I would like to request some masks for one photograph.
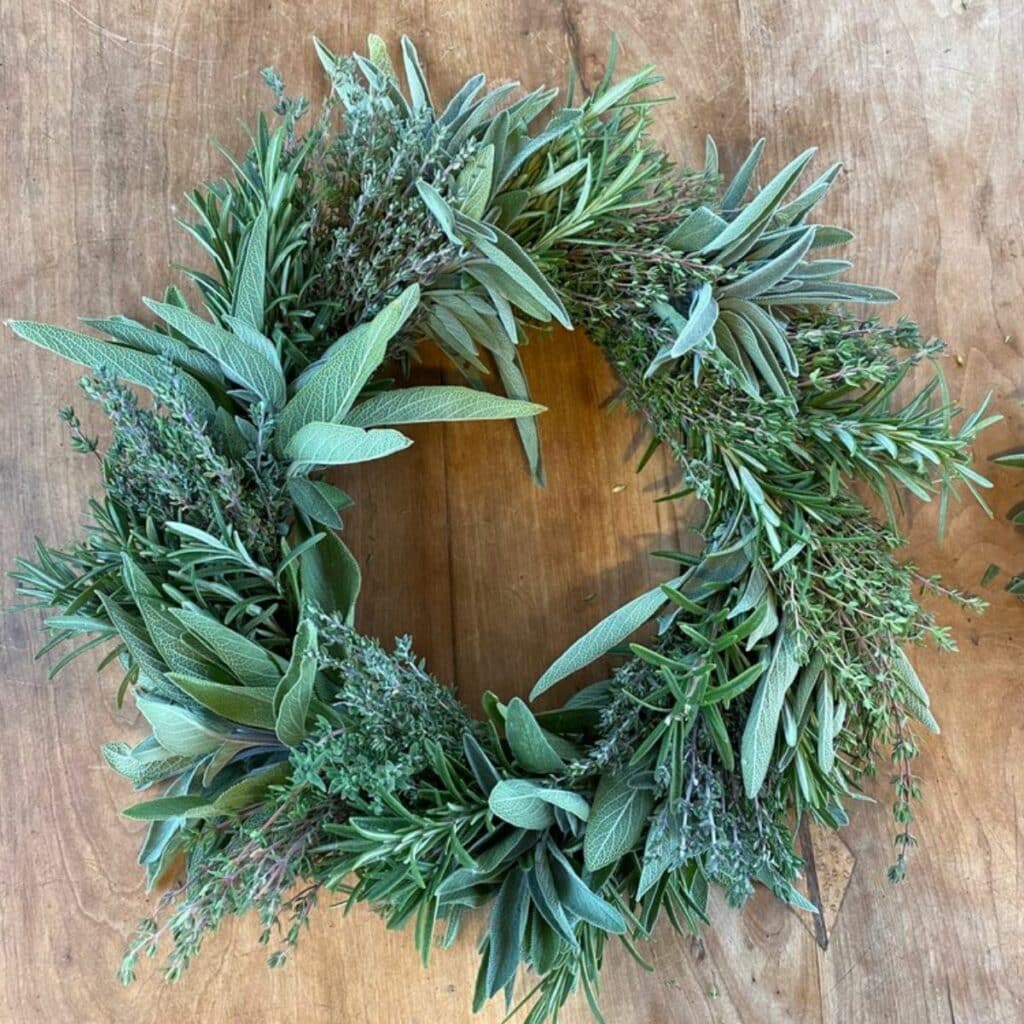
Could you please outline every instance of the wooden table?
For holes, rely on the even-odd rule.
[[[142,313],[140,296],[162,291],[171,260],[194,256],[173,218],[184,213],[183,190],[224,167],[206,136],[240,147],[239,118],[269,104],[257,72],[273,62],[294,91],[322,92],[311,34],[340,51],[363,47],[367,32],[413,34],[440,93],[478,69],[533,85],[561,82],[569,54],[592,84],[600,74],[611,32],[621,34],[624,69],[656,61],[677,101],[660,109],[657,133],[679,158],[699,161],[705,131],[717,136],[728,168],[764,133],[770,168],[811,143],[846,166],[825,215],[855,230],[859,279],[894,286],[904,298],[897,308],[950,340],[950,387],[970,407],[991,390],[1006,420],[983,437],[978,460],[1024,440],[1024,260],[1023,7],[1013,0],[866,0],[856,3],[545,0],[359,3],[6,0],[0,11],[0,105],[5,153],[0,163],[0,311],[70,325],[77,314]],[[1024,1020],[1024,909],[1018,795],[1024,796],[1024,609],[992,584],[990,613],[976,620],[943,606],[963,653],[917,656],[945,732],[926,741],[920,767],[926,798],[910,880],[895,888],[884,877],[892,854],[885,784],[836,841],[817,839],[816,864],[832,930],[823,952],[808,921],[760,896],[739,914],[714,901],[715,928],[697,942],[663,931],[648,948],[658,973],[646,975],[618,949],[608,957],[603,998],[609,1022],[1007,1022]],[[145,903],[134,855],[139,826],[118,816],[131,793],[99,760],[98,743],[137,726],[134,710],[115,711],[110,677],[97,678],[84,662],[51,684],[33,658],[37,616],[3,618],[0,756],[0,1018],[2,1022],[405,1023],[468,1020],[475,961],[472,934],[421,971],[409,935],[388,933],[371,913],[320,912],[294,963],[269,973],[248,920],[216,937],[183,986],[164,987],[151,970],[126,991],[113,976],[123,943]],[[583,336],[537,337],[526,355],[538,399],[551,407],[542,424],[550,486],[533,488],[506,425],[420,428],[410,452],[346,481],[358,501],[347,536],[368,569],[361,625],[384,636],[410,631],[438,677],[456,680],[472,704],[483,689],[523,694],[551,658],[598,617],[659,578],[647,552],[685,532],[677,509],[652,505],[661,467],[635,475],[636,439],[626,415],[600,409],[614,383]],[[3,565],[41,536],[60,543],[76,535],[83,501],[98,488],[94,464],[72,453],[55,408],[76,397],[76,369],[4,337],[0,429]],[[1024,544],[1003,517],[1021,496],[1024,476],[993,468],[995,521],[969,502],[955,510],[941,547],[932,510],[916,509],[908,525],[912,555],[959,587],[975,588],[988,564],[1024,570]],[[589,1020],[579,1004],[563,1020]]]

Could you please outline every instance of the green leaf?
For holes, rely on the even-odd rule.
[[[131,781],[135,789],[143,789],[159,781],[181,774],[192,762],[192,758],[169,754],[149,736],[143,743],[132,749],[124,742],[109,742],[102,745],[101,753],[108,766],[116,772]]]
[[[487,144],[476,151],[459,174],[457,180],[458,191],[462,197],[460,205],[461,212],[467,216],[476,219],[482,218],[488,207],[492,188],[494,157],[495,148],[493,144]]]
[[[301,589],[305,598],[326,613],[339,612],[350,626],[354,620],[356,603],[361,586],[361,572],[358,563],[347,547],[335,533],[329,531],[311,548],[307,549],[299,556]]]
[[[332,529],[340,529],[343,525],[339,509],[348,507],[353,503],[344,492],[323,480],[314,480],[304,477],[295,476],[288,479],[287,488],[290,497],[298,509],[310,518],[313,522],[325,525]]]
[[[774,747],[779,718],[785,697],[800,668],[796,655],[794,630],[786,618],[778,632],[768,666],[758,685],[743,734],[741,748],[741,766],[746,795],[752,799],[759,793],[769,768]]]
[[[550,803],[538,792],[544,788],[529,780],[521,779],[508,779],[500,782],[491,790],[488,800],[489,809],[496,817],[520,828],[535,830],[542,829],[553,823],[554,817]]]
[[[210,811],[219,814],[229,814],[248,808],[262,801],[271,786],[281,784],[287,781],[291,774],[290,762],[282,761],[251,771],[242,779],[219,794],[210,806]]]
[[[307,736],[307,721],[314,692],[314,683],[318,669],[317,652],[317,632],[312,623],[304,619],[298,627],[288,668],[275,690],[273,704],[276,716],[275,730],[280,741],[290,747],[299,746]]]
[[[134,349],[166,357],[172,362],[197,378],[219,387],[223,384],[223,375],[216,360],[202,352],[196,351],[178,339],[122,316],[115,316],[107,318],[81,318],[82,323],[108,334]]]
[[[667,601],[661,585],[636,598],[609,615],[569,647],[544,673],[534,686],[529,697],[533,700],[559,682],[604,655],[651,619]],[[666,585],[671,586],[678,584],[684,577],[678,577]]]
[[[664,245],[682,253],[696,253],[720,234],[727,226],[727,222],[722,218],[706,207],[699,207],[694,210],[675,228],[663,238]]]
[[[755,231],[768,220],[814,154],[815,149],[808,149],[792,161],[769,182],[724,230],[701,248],[700,254],[709,254],[718,253],[737,242],[751,231]]]
[[[546,410],[544,406],[532,402],[503,397],[468,387],[440,385],[412,387],[374,395],[356,406],[345,418],[344,424],[364,428],[410,423],[494,420],[536,416]]]
[[[368,50],[370,59],[387,77],[397,81],[397,76],[389,54],[386,42],[379,36],[371,33],[368,37]]]
[[[645,379],[653,375],[660,366],[669,361],[683,357],[703,342],[712,331],[718,318],[719,308],[712,296],[711,286],[705,282],[697,291],[692,299],[688,318],[684,319],[667,303],[656,303],[653,310],[677,331],[677,336],[671,345],[666,345],[651,362],[645,373]]]
[[[489,943],[485,988],[488,999],[514,980],[520,962],[529,906],[529,894],[525,871],[517,867],[508,872],[498,892],[490,915],[488,933]]]
[[[205,816],[195,811],[208,808],[209,800],[201,795],[184,795],[164,797],[142,802],[126,809],[121,812],[123,816],[135,820],[158,821],[180,817],[184,818]]]
[[[232,314],[257,331],[263,331],[264,319],[268,223],[267,209],[264,205],[249,229],[236,277],[233,281]]]
[[[411,285],[370,321],[355,328],[333,345],[304,381],[286,406],[278,421],[278,443],[283,449],[292,437],[306,424],[316,422],[338,423],[345,418],[369,378],[385,358],[388,343],[401,329],[412,315],[419,303],[420,293],[417,285]]]
[[[94,371],[103,368],[126,381],[140,385],[155,393],[161,393],[166,389],[168,378],[166,366],[158,356],[133,350],[58,327],[33,322],[8,320],[9,328],[20,337]],[[184,398],[204,416],[213,417],[214,405],[209,393],[192,377],[183,372],[181,376]]]
[[[489,796],[494,787],[500,782],[501,778],[493,763],[471,732],[467,731],[463,737],[463,748],[467,763],[473,776],[484,795]]]
[[[734,210],[739,208],[749,188],[750,183],[762,156],[765,144],[765,139],[761,137],[756,143],[731,182],[724,192],[721,201],[721,207],[725,210]]]
[[[835,760],[833,713],[834,709],[829,679],[826,677],[819,686],[817,692],[817,759],[822,773],[827,775],[832,772]]]
[[[227,738],[227,733],[196,713],[178,705],[167,702],[146,694],[136,694],[136,705],[151,727],[156,740],[170,753],[185,756],[201,756],[217,748]]]
[[[122,560],[125,583],[142,615],[151,641],[166,664],[175,671],[193,675],[204,676],[209,668],[208,663],[198,657],[199,653],[188,639],[184,628],[160,599],[156,588],[128,555],[123,553]]]
[[[241,682],[247,686],[258,687],[275,686],[281,677],[281,672],[271,656],[263,647],[226,626],[209,614],[196,608],[169,609],[169,613],[186,629],[193,635]]]
[[[542,787],[537,795],[546,802],[563,810],[583,821],[587,821],[590,813],[590,806],[586,799],[580,794],[569,790],[546,787]]]
[[[719,293],[721,298],[730,298],[751,299],[763,293],[785,279],[797,266],[810,249],[814,239],[815,228],[810,227],[801,234],[794,243],[777,256],[759,266],[754,270],[722,288]]]
[[[285,381],[277,355],[269,341],[251,327],[239,333],[233,333],[191,312],[175,305],[144,298],[146,305],[172,327],[186,337],[201,350],[217,360],[226,377],[260,397],[275,409],[283,405],[285,394]]]
[[[358,427],[329,422],[311,422],[306,424],[293,435],[287,445],[285,453],[293,462],[290,472],[295,473],[303,472],[308,467],[316,465],[343,465],[369,461],[389,456],[410,446],[413,441],[399,432],[388,428],[368,430]]]
[[[556,847],[550,846],[552,857],[552,868],[557,892],[562,905],[581,919],[611,934],[623,934],[627,929],[627,924],[622,914],[609,903],[590,889],[576,873],[567,859]]]
[[[516,697],[511,700],[508,706],[505,723],[506,737],[516,760],[526,770],[535,774],[554,774],[565,768],[562,759],[553,748],[546,735],[527,706],[520,698]]]
[[[653,797],[650,791],[638,786],[636,774],[621,772],[603,775],[596,791],[584,839],[584,862],[588,871],[597,871],[612,864],[634,849],[643,831],[653,805]]]
[[[274,697],[269,687],[250,687],[220,684],[204,679],[173,672],[169,677],[180,690],[214,713],[231,722],[262,729],[273,730],[275,726]]]

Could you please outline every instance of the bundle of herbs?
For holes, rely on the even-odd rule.
[[[970,444],[989,421],[982,410],[959,420],[938,373],[916,392],[910,374],[942,351],[906,320],[890,327],[846,307],[892,300],[891,292],[840,280],[851,264],[828,253],[851,235],[809,219],[838,174],[834,166],[796,192],[812,152],[803,153],[753,192],[762,142],[727,183],[710,140],[702,169],[679,168],[649,138],[654,70],[603,82],[581,101],[471,78],[445,106],[435,105],[413,44],[402,40],[403,82],[375,36],[368,55],[341,59],[317,43],[332,91],[316,117],[269,72],[278,122],[261,117],[232,176],[194,192],[191,230],[212,265],[188,272],[203,301],[197,313],[176,288],[149,305],[153,324],[116,316],[85,321],[99,336],[16,320],[15,334],[90,368],[82,387],[110,418],[110,444],[85,436],[73,410],[63,411],[78,450],[99,455],[105,489],[83,540],[64,549],[42,545],[13,574],[31,604],[52,609],[47,648],[73,643],[54,669],[102,645],[151,731],[140,743],[108,742],[103,756],[148,797],[125,813],[150,822],[140,855],[152,887],[185,862],[127,952],[122,976],[133,978],[138,959],[167,946],[167,976],[177,977],[226,916],[255,911],[277,964],[295,942],[323,892],[373,904],[393,927],[411,921],[425,963],[435,942],[452,943],[469,911],[488,906],[474,1006],[497,994],[530,1003],[528,1022],[549,1021],[580,987],[594,1009],[606,938],[616,935],[634,952],[664,916],[677,929],[699,928],[712,883],[740,905],[758,884],[813,913],[794,885],[801,867],[792,836],[803,818],[838,828],[882,750],[894,763],[897,858],[892,875],[901,878],[913,841],[915,725],[938,729],[906,646],[952,640],[917,601],[921,588],[942,589],[898,556],[901,503],[987,486],[970,465]],[[532,473],[543,478],[536,414],[518,352],[527,332],[552,321],[583,327],[620,377],[623,400],[637,415],[680,473],[671,501],[694,496],[706,505],[701,555],[662,551],[674,575],[598,623],[536,681],[535,697],[610,652],[622,656],[611,676],[545,713],[489,693],[475,721],[401,640],[391,652],[355,627],[360,567],[336,531],[351,500],[323,471],[398,453],[411,442],[396,427],[413,422],[513,418]],[[435,344],[465,377],[466,386],[393,387],[379,369],[415,359],[423,344]],[[628,643],[653,620],[653,640]],[[152,392],[148,408],[126,384]],[[492,372],[505,394],[484,388]]]

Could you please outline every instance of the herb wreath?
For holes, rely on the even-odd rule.
[[[522,94],[474,75],[442,109],[434,105],[413,44],[403,39],[404,93],[382,40],[371,36],[368,57],[339,58],[317,43],[333,89],[308,131],[297,130],[308,103],[287,97],[273,72],[277,126],[261,117],[234,175],[191,194],[198,221],[185,225],[212,261],[212,271],[186,270],[206,309],[197,315],[175,287],[149,306],[155,327],[121,316],[85,320],[102,338],[35,323],[11,322],[15,334],[91,369],[81,386],[111,419],[112,439],[102,454],[70,408],[62,412],[77,449],[99,456],[105,489],[81,542],[19,561],[15,580],[34,606],[55,607],[44,651],[84,636],[52,669],[112,641],[101,667],[116,661],[151,734],[137,744],[106,743],[105,760],[139,789],[160,793],[124,813],[150,823],[139,855],[152,887],[185,855],[184,877],[170,887],[125,954],[124,980],[166,941],[168,977],[176,979],[224,917],[255,910],[282,960],[325,891],[374,905],[393,927],[411,921],[425,963],[439,927],[451,944],[468,910],[488,905],[474,1007],[503,990],[510,1006],[521,965],[536,974],[527,1022],[547,1022],[580,986],[597,1014],[598,975],[608,935],[618,935],[632,952],[664,913],[678,930],[703,923],[711,882],[740,905],[757,882],[802,908],[793,832],[802,817],[839,828],[880,747],[892,753],[898,831],[893,879],[904,875],[917,787],[911,719],[937,727],[903,644],[952,641],[915,599],[922,588],[978,605],[893,557],[901,542],[895,521],[905,491],[922,500],[988,485],[970,466],[969,444],[989,421],[981,409],[957,427],[940,376],[905,400],[909,371],[942,350],[905,319],[893,327],[846,312],[843,303],[887,303],[890,291],[837,281],[851,264],[817,254],[852,237],[844,229],[807,223],[839,171],[836,165],[791,197],[813,151],[802,153],[748,199],[762,142],[723,188],[711,140],[703,170],[682,170],[649,141],[651,68],[614,83],[611,70],[591,95],[553,110],[555,90]],[[542,477],[536,417],[517,349],[527,330],[552,320],[584,328],[618,373],[626,403],[670,456],[681,474],[674,500],[693,494],[707,506],[702,555],[666,552],[678,575],[611,614],[559,657],[532,689],[535,697],[610,651],[624,656],[610,676],[543,714],[488,693],[479,722],[419,662],[405,638],[390,652],[353,626],[360,568],[336,532],[349,498],[323,475],[324,469],[389,456],[411,443],[395,425],[440,420],[514,419],[533,474]],[[435,343],[473,385],[393,388],[377,372],[389,360],[406,366],[425,342]],[[490,364],[506,395],[482,390]],[[126,382],[149,389],[155,405],[142,406]],[[879,522],[862,497],[872,491],[887,515]],[[622,645],[653,619],[649,642]]]

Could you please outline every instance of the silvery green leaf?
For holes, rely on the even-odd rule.
[[[444,110],[438,118],[438,125],[449,127],[456,125],[474,106],[473,101],[486,82],[486,78],[483,74],[479,73],[469,78],[447,104]]]
[[[411,423],[506,419],[535,416],[544,411],[546,407],[531,402],[506,398],[468,387],[440,385],[411,387],[373,395],[353,408],[345,419],[344,424],[362,428]]]
[[[819,766],[823,774],[827,775],[832,772],[835,761],[835,751],[833,739],[834,731],[833,715],[834,710],[830,683],[827,676],[818,688],[817,695],[817,758]]]
[[[540,726],[527,706],[520,698],[516,697],[509,702],[505,720],[506,738],[517,762],[527,771],[541,775],[559,773],[564,767],[564,763],[549,741],[544,731]]]
[[[732,298],[723,301],[722,306],[740,317],[770,345],[779,361],[791,376],[797,376],[799,371],[797,359],[782,327],[773,315],[754,302],[744,299]]]
[[[156,740],[170,753],[185,756],[199,756],[215,749],[228,737],[226,729],[205,716],[176,704],[161,700],[147,694],[141,693],[136,695],[136,705],[151,727]]]
[[[453,210],[435,187],[422,179],[418,179],[415,183],[416,189],[424,203],[446,236],[453,244],[460,245],[464,242],[456,230],[455,214]],[[490,147],[492,154],[494,147]]]
[[[732,297],[746,299],[752,298],[776,285],[788,276],[801,261],[810,249],[814,236],[814,229],[812,226],[802,233],[795,242],[780,254],[737,280],[719,289],[719,297],[724,298]]]
[[[760,335],[753,330],[749,322],[731,311],[723,311],[721,315],[723,322],[731,332],[733,337],[751,363],[757,370],[760,377],[776,396],[784,398],[792,396],[792,391],[774,352],[766,342],[762,343]]]
[[[283,448],[299,429],[311,422],[339,422],[345,418],[369,378],[385,358],[388,343],[406,323],[418,305],[420,293],[417,285],[411,285],[371,320],[353,329],[331,347],[320,362],[315,366],[285,407],[278,421],[277,442]]]
[[[548,668],[534,686],[529,697],[533,700],[563,679],[601,657],[651,619],[666,602],[665,594],[659,585],[610,614],[574,643]],[[682,576],[668,582],[668,587],[682,582]]]
[[[898,295],[890,290],[882,288],[842,282],[818,281],[807,281],[803,287],[797,290],[774,294],[770,292],[759,295],[755,301],[763,305],[802,306],[830,304],[835,302],[846,303],[887,304],[898,300]]]
[[[185,795],[181,796],[167,796],[141,802],[122,811],[123,816],[134,820],[161,821],[180,817],[185,818],[205,816],[199,811],[208,805],[209,800],[201,795]]]
[[[713,176],[719,174],[719,156],[717,147],[712,136],[707,135],[705,139],[705,161],[704,172],[706,176]]]
[[[696,292],[691,301],[688,318],[684,320],[669,304],[659,302],[654,305],[654,312],[677,331],[675,339],[660,352],[645,371],[645,379],[651,377],[664,362],[681,358],[703,343],[707,337],[713,330],[719,314],[719,307],[712,295],[711,285],[705,282]]]
[[[410,39],[403,35],[401,41],[404,68],[412,106],[414,111],[427,110],[434,110],[430,95],[429,90],[416,48]]]
[[[276,354],[265,340],[263,345],[254,343],[251,337],[244,338],[175,305],[144,298],[146,305],[172,327],[186,337],[198,348],[217,360],[226,377],[246,388],[275,408],[283,404],[285,389],[284,377]],[[261,340],[263,336],[253,330],[252,334]]]
[[[825,248],[844,244],[854,239],[854,234],[846,229],[833,226],[821,225],[816,225],[815,240],[811,249]]]
[[[625,772],[603,774],[596,791],[584,839],[583,854],[587,871],[597,871],[612,864],[633,849],[642,834],[653,805],[653,796],[649,790],[638,786],[636,776]]]
[[[287,781],[291,774],[291,764],[286,761],[281,761],[249,771],[242,779],[218,794],[209,807],[207,816],[230,814],[258,804],[263,800],[271,786],[281,784]]]
[[[808,149],[792,161],[767,184],[724,230],[699,250],[703,254],[714,254],[734,245],[750,232],[754,232],[768,220],[814,154],[815,149]]]
[[[805,263],[801,265],[793,271],[793,276],[802,280],[832,279],[852,268],[853,264],[846,260],[836,260],[820,259]]]
[[[622,934],[627,930],[627,924],[621,913],[591,889],[579,876],[562,852],[557,847],[549,846],[552,855],[551,864],[557,893],[563,906],[579,918],[611,934]]]
[[[274,691],[272,706],[275,717],[275,730],[279,740],[287,746],[294,747],[300,745],[307,735],[307,721],[314,692],[314,684],[318,667],[317,656],[317,631],[308,618],[299,623],[294,642],[292,656],[287,669]]]
[[[386,42],[378,35],[371,33],[368,37],[368,50],[370,59],[378,69],[391,79],[397,80],[397,75],[390,57]]]
[[[352,505],[351,500],[342,491],[323,480],[315,480],[301,476],[291,476],[287,482],[288,493],[297,508],[315,523],[319,523],[333,529],[340,529],[343,523],[338,509]]]
[[[95,371],[103,368],[125,381],[140,385],[155,393],[161,393],[166,389],[168,377],[166,366],[157,355],[135,351],[113,343],[92,338],[66,329],[34,322],[11,320],[7,324],[16,335],[71,361]],[[206,390],[189,374],[181,373],[184,398],[203,415],[213,416],[214,404]]]
[[[529,401],[530,393],[518,350],[510,343],[494,348],[493,354],[499,377],[506,392],[511,399],[522,401]],[[537,422],[535,416],[530,415],[523,417],[517,417],[515,423],[527,460],[531,475],[538,484],[543,485],[545,480]]]
[[[506,779],[495,785],[489,794],[488,805],[492,813],[500,819],[520,828],[535,830],[543,829],[554,821],[552,806],[539,794],[543,787],[527,779]]]
[[[289,472],[293,474],[303,473],[312,465],[343,465],[369,461],[389,456],[410,446],[413,441],[398,431],[386,428],[370,430],[344,424],[324,422],[310,422],[301,427],[290,439],[284,452],[292,462]]]
[[[532,295],[536,301],[567,329],[571,329],[572,325],[561,298],[519,244],[508,235],[494,227],[497,238],[497,243],[478,242],[477,247],[493,264],[517,281],[523,289]]]
[[[475,779],[482,792],[487,796],[502,779],[493,763],[471,732],[467,731],[463,736],[463,746],[466,760]]]
[[[792,201],[779,207],[776,213],[776,220],[781,223],[788,224],[795,224],[800,222],[806,215],[826,194],[842,167],[842,163],[836,163],[831,166]]]
[[[128,346],[137,350],[163,356],[198,379],[220,387],[223,383],[224,377],[216,360],[204,353],[195,350],[176,338],[148,327],[121,315],[107,318],[80,318],[83,323],[107,334]]]
[[[304,550],[299,559],[301,586],[304,596],[326,613],[337,611],[342,614],[349,625],[353,624],[357,597],[361,588],[361,573],[358,563],[347,547],[335,533],[329,531],[311,548]]]
[[[733,210],[738,208],[742,202],[749,188],[750,183],[762,156],[765,144],[765,139],[761,138],[756,143],[731,182],[724,192],[721,201],[721,207],[725,210]]]
[[[209,710],[228,721],[261,729],[273,730],[275,721],[273,705],[273,693],[269,687],[248,687],[240,685],[225,685],[201,678],[172,672],[168,678],[183,692]]]
[[[553,806],[562,810],[584,822],[588,820],[590,811],[590,805],[582,795],[573,791],[548,787],[543,787],[538,792],[539,797]]]
[[[495,899],[489,920],[488,930],[489,948],[486,962],[485,991],[488,999],[514,981],[519,965],[530,903],[525,871],[515,866],[506,876]]]
[[[718,236],[727,226],[727,222],[708,208],[702,206],[694,210],[676,227],[663,238],[664,245],[683,253],[696,253]]]
[[[741,748],[741,768],[747,797],[753,799],[759,792],[769,769],[774,748],[779,719],[785,697],[799,670],[792,625],[785,618],[776,640],[767,668],[758,685],[743,734]]]
[[[263,330],[264,317],[268,222],[267,208],[263,206],[248,231],[242,250],[239,267],[232,283],[232,315],[258,332]]]
[[[494,154],[494,145],[487,145],[482,147],[473,155],[459,174],[457,180],[457,185],[462,198],[460,205],[461,212],[471,218],[478,219],[484,216],[489,204],[492,189]]]
[[[109,742],[102,745],[101,754],[108,765],[117,773],[130,780],[136,789],[143,789],[159,781],[179,775],[191,762],[191,758],[170,754],[153,741],[148,749],[131,748],[124,742]]]
[[[240,681],[247,686],[256,687],[275,686],[280,678],[281,672],[266,649],[239,633],[224,625],[208,613],[197,608],[170,608],[169,613],[186,629]]]

